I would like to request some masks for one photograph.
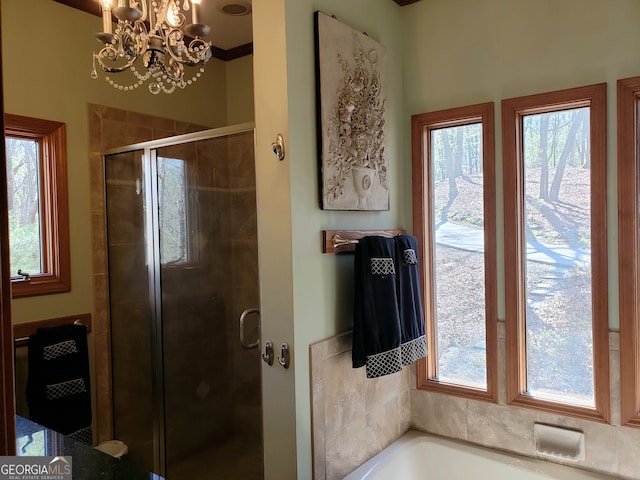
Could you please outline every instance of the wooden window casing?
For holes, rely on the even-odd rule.
[[[413,206],[413,230],[420,247],[422,289],[425,311],[425,327],[428,343],[428,356],[417,363],[418,388],[448,394],[487,401],[496,402],[498,393],[497,285],[496,274],[496,223],[494,145],[494,103],[481,104],[416,115],[412,116]],[[486,348],[486,389],[438,381],[437,350],[435,317],[435,294],[432,279],[434,274],[433,255],[435,234],[432,230],[431,220],[433,201],[430,194],[431,181],[429,163],[431,132],[437,129],[481,123],[482,129],[484,235],[484,265]]]
[[[607,423],[610,418],[608,332],[608,280],[607,276],[606,181],[606,83],[548,93],[503,100],[502,107],[505,255],[505,285],[507,380],[507,400],[510,404]],[[526,314],[524,248],[524,207],[522,118],[527,115],[553,112],[580,107],[589,107],[590,123],[590,155],[591,251],[592,309],[594,407],[573,404],[534,397],[527,393],[526,348],[525,341],[526,333],[525,318]]]
[[[639,221],[640,209],[640,167],[638,110],[640,106],[640,77],[635,77],[617,81],[617,107],[618,123],[617,127],[618,163],[618,249],[619,293],[620,345],[621,421],[623,425],[640,427],[640,361],[639,357],[640,313],[640,287],[639,283],[640,267]]]
[[[9,114],[5,114],[5,136],[39,142],[40,162],[41,240],[43,272],[31,274],[29,281],[24,281],[12,271],[12,298],[66,292],[71,289],[70,272],[70,259],[66,148],[66,128],[64,123]]]

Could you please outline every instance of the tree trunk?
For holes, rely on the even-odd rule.
[[[541,168],[540,177],[540,185],[539,198],[545,201],[549,201],[549,181],[548,176],[549,166],[548,143],[549,117],[546,113],[540,116],[540,140],[539,159]]]
[[[582,139],[580,151],[581,159],[582,159],[581,164],[582,168],[589,169],[591,156],[590,155],[590,122],[584,120],[582,123],[582,128],[581,137]]]
[[[463,128],[458,127],[456,130],[456,144],[454,160],[454,171],[455,177],[462,176],[464,172],[462,168],[464,157],[464,148],[463,139],[464,141],[463,132]]]
[[[564,171],[569,155],[573,148],[578,130],[588,112],[587,110],[579,112],[575,115],[568,134],[561,156],[559,160],[549,193],[549,197],[551,201],[559,201],[559,193]]]
[[[458,192],[456,181],[456,177],[454,167],[454,155],[451,147],[449,131],[447,129],[443,129],[442,134],[444,151],[447,170],[447,174],[449,185],[449,197],[448,204],[450,205],[457,196]]]

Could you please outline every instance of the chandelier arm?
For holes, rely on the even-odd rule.
[[[132,57],[128,58],[126,63],[121,66],[111,66],[107,64],[102,60],[107,59],[115,62],[118,57],[118,50],[112,46],[106,46],[97,53],[94,53],[94,57],[98,62],[100,66],[105,72],[114,73],[118,73],[123,72],[127,70],[132,66],[135,61],[137,57]]]
[[[171,82],[178,83],[183,82],[184,68],[183,63],[176,59],[172,56],[168,63],[170,64],[168,65],[163,62],[162,67],[163,73],[167,76],[168,80],[173,81]],[[172,58],[176,67],[175,69],[170,69],[171,63]]]
[[[147,20],[148,18],[148,13],[149,15],[148,9],[147,0],[140,0],[140,4],[142,13],[142,16],[140,20],[143,22]]]

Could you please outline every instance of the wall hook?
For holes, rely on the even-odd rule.
[[[280,364],[282,366],[286,369],[288,369],[290,364],[290,351],[288,343],[283,343],[281,347],[281,352],[279,356],[278,357],[278,361]]]
[[[274,153],[280,161],[284,160],[285,158],[285,149],[284,138],[282,134],[278,132],[276,139],[276,140],[272,145],[272,149]]]
[[[262,358],[264,362],[271,366],[274,362],[274,348],[272,340],[268,340],[265,345],[265,350],[262,354]]]

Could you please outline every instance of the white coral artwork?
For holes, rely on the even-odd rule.
[[[321,158],[322,208],[332,210],[389,210],[388,170],[389,166],[386,112],[387,106],[385,83],[386,52],[383,46],[371,38],[325,14],[317,11],[317,59],[319,71],[319,97]]]

